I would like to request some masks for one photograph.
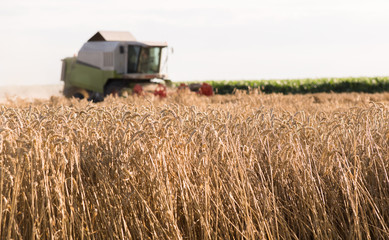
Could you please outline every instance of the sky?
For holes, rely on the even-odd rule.
[[[116,0],[107,1],[97,0],[69,0],[65,1],[47,0],[0,0],[0,85],[25,85],[56,84],[60,83],[61,59],[77,54],[82,45],[99,30],[118,31],[130,31],[138,40],[151,41],[167,41],[172,50],[168,58],[168,74],[173,81],[285,79],[335,77],[389,76],[389,1],[385,0],[200,0],[193,1],[171,0],[144,0],[140,1]]]

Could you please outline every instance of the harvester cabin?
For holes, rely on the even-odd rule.
[[[160,69],[161,54],[162,48],[167,47],[167,42],[153,42],[137,41],[135,37],[129,32],[99,31],[94,35],[83,45],[78,54],[78,62],[107,71],[115,71],[119,74],[144,73],[158,73]],[[141,57],[147,52],[147,59]]]

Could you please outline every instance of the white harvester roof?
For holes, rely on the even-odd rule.
[[[129,32],[119,31],[99,31],[88,40],[88,42],[127,42],[128,44],[141,45],[139,46],[151,47],[155,46],[166,47],[168,46],[166,42],[145,41],[137,41],[135,37]]]
[[[95,41],[136,41],[135,37],[129,32],[115,31],[99,31],[88,40],[88,42]]]

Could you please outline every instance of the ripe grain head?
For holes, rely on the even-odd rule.
[[[386,210],[389,202],[388,153],[389,114],[387,94],[335,94],[287,95],[238,92],[234,95],[207,97],[192,95],[174,94],[163,100],[149,96],[141,97],[109,98],[99,103],[54,97],[47,101],[25,101],[9,102],[0,107],[0,144],[0,235],[12,238],[164,238],[285,238],[289,239],[326,238],[384,238],[388,236],[388,214]]]

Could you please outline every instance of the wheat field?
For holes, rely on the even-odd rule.
[[[19,101],[8,102],[0,105],[0,239],[389,239],[389,104],[389,94],[328,94],[286,95],[237,92],[233,95],[206,97],[178,93],[161,100],[152,96],[120,98],[109,97],[102,104],[53,97],[49,100]]]

